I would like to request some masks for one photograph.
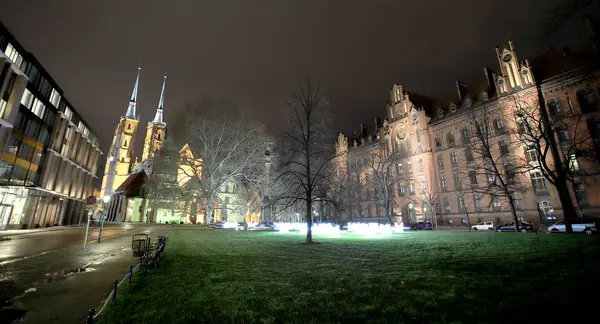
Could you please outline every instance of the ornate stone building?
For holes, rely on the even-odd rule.
[[[167,138],[167,124],[163,121],[165,98],[166,75],[163,81],[159,102],[153,119],[147,125],[141,161],[135,158],[134,143],[140,118],[136,114],[140,72],[139,68],[126,114],[120,118],[116,128],[114,138],[108,154],[101,192],[104,197],[111,197],[105,209],[107,219],[111,221],[154,222],[177,222],[194,223],[204,219],[204,210],[200,205],[194,191],[192,178],[201,178],[202,170],[202,158],[194,155],[189,145],[185,144],[181,149],[175,149],[171,138]],[[220,187],[215,208],[215,220],[243,221],[246,216],[246,206],[240,202],[241,192],[236,188],[240,185],[230,181]],[[177,162],[171,165],[168,160]]]
[[[512,203],[519,218],[526,220],[544,221],[562,217],[561,205],[554,187],[536,166],[537,159],[524,136],[525,117],[518,113],[525,106],[539,117],[538,84],[553,123],[563,123],[564,127],[556,135],[562,163],[569,163],[569,168],[592,170],[597,167],[599,154],[589,159],[578,156],[576,150],[569,150],[577,140],[600,149],[600,126],[598,116],[600,109],[599,54],[593,47],[571,52],[567,47],[563,52],[554,50],[530,60],[520,61],[512,39],[505,48],[495,48],[498,62],[497,72],[485,67],[481,82],[467,85],[457,81],[455,90],[447,96],[435,99],[409,92],[400,85],[392,86],[385,120],[376,119],[372,127],[361,126],[362,130],[347,136],[340,134],[336,143],[338,174],[346,185],[341,195],[347,219],[370,221],[387,221],[385,210],[380,203],[384,196],[383,187],[376,184],[383,171],[353,162],[359,157],[372,156],[380,152],[395,159],[389,170],[396,180],[389,187],[391,194],[389,210],[394,222],[410,223],[435,217],[442,223],[465,224],[467,213],[471,223],[483,220],[499,221],[512,220]],[[597,214],[600,207],[600,186],[598,173],[590,172],[588,176],[573,178],[574,185],[569,189],[579,214]],[[487,167],[493,161],[497,167],[497,174],[492,174]],[[509,189],[510,195],[503,195],[499,182]],[[546,159],[551,167],[554,162],[549,154]],[[482,151],[482,147],[488,147],[487,153]]]

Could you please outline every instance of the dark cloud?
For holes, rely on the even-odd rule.
[[[201,1],[197,0],[152,0],[54,1],[21,0],[0,2],[0,19],[45,66],[61,86],[67,97],[101,137],[103,150],[107,150],[118,117],[125,112],[137,65],[141,60],[143,68],[138,105],[142,128],[152,118],[157,105],[163,73],[168,72],[165,118],[172,129],[176,111],[204,96],[225,97],[252,111],[271,127],[277,127],[281,103],[307,76],[317,80],[326,88],[337,117],[336,126],[345,132],[384,114],[388,88],[396,82],[411,90],[433,96],[452,91],[456,78],[468,83],[480,79],[485,65],[495,68],[494,47],[512,37],[522,57],[539,53],[546,45],[540,39],[544,11],[558,0],[520,0],[488,1],[474,0],[370,1],[280,0]],[[140,146],[143,135],[141,131],[138,140]]]

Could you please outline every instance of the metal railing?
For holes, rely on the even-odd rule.
[[[93,324],[103,313],[110,303],[115,304],[117,299],[117,292],[122,285],[127,282],[131,283],[133,277],[133,273],[140,270],[140,268],[147,268],[151,265],[158,266],[161,252],[164,251],[166,240],[171,229],[171,228],[161,237],[154,248],[147,251],[144,255],[140,257],[138,264],[134,266],[130,266],[129,271],[121,280],[115,280],[113,283],[113,288],[100,310],[96,312],[96,308],[92,308],[88,311],[88,315],[86,320],[86,324]]]

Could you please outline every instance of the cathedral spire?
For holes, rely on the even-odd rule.
[[[158,107],[156,113],[156,114],[152,123],[159,124],[164,124],[163,118],[164,100],[164,95],[166,83],[167,75],[165,74],[164,78],[160,97]]]
[[[142,67],[138,67],[138,70],[134,86],[130,100],[126,115],[126,117],[133,118],[137,118],[135,117],[136,113],[136,109],[137,95],[139,83],[139,79],[141,68]]]

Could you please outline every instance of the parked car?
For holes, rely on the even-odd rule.
[[[596,223],[593,219],[589,218],[572,218],[571,221],[573,232],[578,232],[588,234],[588,235],[597,232],[597,227]],[[566,232],[566,225],[565,221],[559,221],[548,227],[548,232],[553,233],[557,233]]]
[[[415,224],[412,225],[412,229],[415,230],[433,230],[433,228],[432,224],[428,221],[426,222],[419,222]]]
[[[494,223],[490,221],[485,221],[471,226],[471,229],[476,231],[481,230],[487,231],[490,230],[494,230]]]
[[[495,227],[495,231],[498,232],[516,232],[516,229],[515,222],[509,222]],[[534,228],[533,225],[527,222],[519,222],[519,230],[524,233],[527,232],[534,232]]]
[[[249,228],[249,230],[254,231],[275,231],[275,225],[273,222],[269,221],[261,221],[253,227],[251,228]]]

